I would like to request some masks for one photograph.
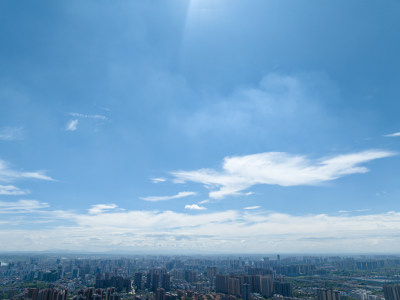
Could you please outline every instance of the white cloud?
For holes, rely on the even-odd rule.
[[[243,209],[248,210],[253,210],[261,208],[261,206],[248,206],[250,207],[246,207]]]
[[[15,140],[22,139],[23,137],[23,128],[21,127],[4,127],[0,129],[0,140]]]
[[[368,211],[370,211],[370,209],[357,209],[355,210],[339,210],[338,213],[345,214],[354,213],[352,214],[357,213],[364,213]]]
[[[178,194],[170,196],[153,196],[143,197],[139,199],[146,201],[155,202],[169,200],[182,198],[190,196],[193,196],[197,194],[196,192],[190,192],[184,191],[186,192],[179,192]]]
[[[158,183],[167,181],[167,179],[163,178],[151,178],[151,181],[154,183]]]
[[[45,227],[40,229],[15,227],[15,229],[0,230],[0,240],[8,240],[3,247],[4,251],[23,249],[28,250],[47,250],[54,245],[63,250],[98,251],[116,250],[121,251],[164,251],[228,252],[244,253],[248,252],[259,253],[267,250],[273,252],[292,252],[295,244],[297,252],[336,252],[343,253],[368,251],[373,252],[400,252],[400,212],[391,212],[376,214],[344,215],[311,214],[302,216],[261,211],[239,211],[231,210],[209,213],[203,212],[196,214],[167,211],[104,211],[98,214],[81,214],[65,211],[42,211],[25,218],[34,225],[47,221],[62,221],[63,226],[59,223],[43,223]],[[43,208],[47,205],[36,201],[24,204],[17,202],[0,202],[0,212],[4,208],[14,212],[22,206],[31,210]],[[26,212],[21,209],[21,214]]]
[[[212,202],[208,199],[204,200],[201,201],[197,203],[201,204],[209,203]]]
[[[21,172],[20,175],[21,178],[26,178],[37,179],[50,181],[54,181],[55,180],[45,174],[44,171],[37,171],[35,172]]]
[[[72,119],[74,120],[69,120],[66,126],[66,131],[75,131],[77,130],[77,126],[79,121],[78,119]]]
[[[54,181],[54,179],[49,176],[46,175],[44,171],[26,172],[18,171],[11,169],[10,165],[6,162],[2,160],[0,160],[0,182],[7,182],[19,179],[36,179],[50,181]]]
[[[11,213],[15,214],[22,213],[29,213],[34,212],[41,209],[49,207],[48,203],[41,202],[34,200],[20,200],[14,202],[0,201],[0,213]]]
[[[103,115],[92,115],[77,113],[72,112],[70,113],[69,114],[69,115],[75,117],[82,118],[97,119],[106,121],[107,119],[107,117]]]
[[[119,207],[118,206],[118,205],[112,203],[110,204],[101,204],[93,205],[89,210],[89,214],[100,214]]]
[[[29,191],[25,191],[20,189],[17,187],[13,185],[0,185],[0,195],[24,195],[29,193]]]
[[[73,112],[67,114],[73,118],[75,118],[68,121],[65,128],[66,131],[76,131],[78,128],[78,124],[80,119],[93,119],[103,121],[108,121],[107,117],[103,115],[95,115],[84,114]]]
[[[346,175],[369,172],[367,168],[359,165],[372,160],[396,155],[396,153],[382,150],[370,150],[361,152],[336,156],[331,158],[324,158],[313,160],[301,155],[296,155],[280,152],[268,152],[250,155],[242,156],[225,157],[221,171],[210,169],[201,169],[193,171],[176,171],[171,173],[179,181],[191,181],[203,184],[211,190],[209,196],[215,199],[220,199],[230,195],[240,195],[242,191],[256,184],[263,184],[287,186],[310,185],[315,185],[342,177]]]
[[[185,180],[179,179],[180,178],[176,178],[172,180],[172,182],[178,184],[182,184],[186,183]]]
[[[400,137],[400,132],[397,132],[395,133],[384,135],[386,137]]]
[[[194,204],[190,205],[185,205],[185,209],[194,210],[206,210],[206,207],[197,205],[198,204]]]

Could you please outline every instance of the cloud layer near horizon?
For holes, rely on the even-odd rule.
[[[184,182],[189,181],[203,184],[210,190],[209,197],[216,199],[220,199],[230,195],[240,195],[245,190],[256,184],[264,184],[286,186],[311,185],[316,185],[328,181],[334,180],[347,175],[368,172],[367,167],[360,165],[376,159],[397,155],[396,153],[383,150],[369,150],[360,152],[335,156],[330,158],[310,159],[302,155],[294,155],[282,152],[268,152],[250,155],[240,156],[225,157],[223,163],[221,171],[210,169],[201,169],[193,171],[179,171],[171,172],[177,182]]]
[[[22,249],[29,251],[56,249],[82,251],[107,251],[111,250],[126,251],[167,251],[230,252],[259,252],[287,251],[296,245],[295,252],[326,252],[328,248],[333,252],[375,251],[373,252],[400,251],[400,212],[356,215],[340,214],[335,215],[319,214],[297,216],[286,214],[262,211],[236,210],[194,214],[169,211],[123,211],[114,204],[99,204],[92,207],[100,209],[95,212],[81,213],[59,210],[49,210],[46,203],[20,200],[15,202],[0,202],[0,206],[14,216],[1,222],[9,227],[0,231],[0,240],[8,240],[7,244],[3,246],[3,251],[12,251]],[[43,223],[38,230],[31,225],[27,228],[19,225],[34,224]]]

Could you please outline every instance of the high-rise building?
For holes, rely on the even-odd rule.
[[[238,278],[231,277],[229,278],[228,279],[228,294],[231,295],[240,296],[241,294],[240,286],[240,282]]]
[[[157,288],[156,293],[156,295],[155,300],[165,300],[166,296],[165,290],[162,288]]]
[[[194,271],[189,270],[185,270],[185,280],[190,283],[195,282],[197,279],[197,273]]]
[[[216,292],[219,293],[227,293],[228,291],[228,277],[223,275],[217,274],[216,277],[215,285],[216,287]]]
[[[170,274],[163,274],[161,280],[161,287],[166,291],[170,291],[170,286],[171,278]]]
[[[386,300],[400,300],[400,285],[385,285],[383,288],[384,292],[384,296]]]
[[[317,300],[340,300],[340,293],[339,291],[335,291],[331,289],[317,289]]]
[[[261,275],[250,275],[249,279],[250,279],[249,283],[251,288],[251,292],[256,293],[261,293]]]
[[[106,293],[106,300],[111,300],[113,294],[115,293],[115,288],[107,288]]]
[[[242,299],[245,300],[250,300],[251,296],[250,291],[250,285],[246,283],[242,284],[242,290],[241,295],[242,293]]]
[[[154,293],[159,287],[160,275],[155,273],[154,272],[151,276],[151,288]]]
[[[138,288],[138,290],[142,289],[142,278],[143,274],[141,272],[137,272],[136,274],[135,272],[134,279],[134,284],[137,290]]]
[[[150,289],[151,285],[151,273],[146,273],[146,278],[145,287],[146,289]]]
[[[217,272],[217,267],[207,267],[207,276],[208,278],[212,278],[216,276]]]
[[[281,295],[285,297],[292,297],[292,287],[290,283],[288,282],[278,281],[274,281],[273,286],[274,293],[277,294]]]
[[[28,291],[28,298],[33,300],[37,300],[38,299],[39,289],[40,288],[29,288]]]
[[[266,276],[262,276],[261,279],[261,293],[264,297],[269,298],[273,295],[273,280],[272,276],[268,275]]]

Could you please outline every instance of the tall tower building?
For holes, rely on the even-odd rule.
[[[166,296],[165,290],[162,288],[157,288],[156,293],[156,295],[155,300],[165,300]]]
[[[228,278],[228,294],[232,295],[239,296],[241,295],[240,284],[240,282],[238,278],[236,278],[230,277],[232,278]]]
[[[215,284],[216,288],[216,292],[219,293],[227,293],[228,291],[228,277],[223,275],[217,274],[216,277],[216,282]]]
[[[140,272],[136,272],[138,273],[135,273],[134,278],[134,284],[137,290],[141,290],[142,288],[142,275],[144,275]]]
[[[154,293],[159,287],[160,275],[155,273],[154,272],[151,276],[151,288]]]
[[[251,296],[250,291],[250,285],[246,283],[245,283],[243,284],[242,285],[242,299],[245,300],[250,300]]]
[[[169,274],[163,274],[162,276],[161,283],[161,287],[166,291],[170,291],[170,289],[171,275]]]
[[[339,291],[335,291],[331,289],[317,289],[317,300],[340,300],[340,295]]]
[[[252,275],[250,276],[251,292],[256,293],[261,293],[261,276],[259,275]]]
[[[270,298],[273,294],[273,279],[271,275],[266,275],[268,276],[262,276],[261,279],[261,294],[266,298]]]
[[[217,267],[207,267],[207,276],[208,278],[212,278],[216,276],[217,272]]]
[[[292,297],[292,287],[290,283],[288,282],[278,281],[276,281],[273,283],[273,287],[274,293],[281,295],[285,297]]]
[[[385,285],[383,288],[384,292],[384,296],[386,300],[400,300],[400,285]]]

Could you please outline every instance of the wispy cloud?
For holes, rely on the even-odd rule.
[[[79,120],[77,119],[72,119],[71,121],[70,119],[66,125],[66,126],[65,130],[68,131],[76,131],[77,129],[78,124]]]
[[[29,213],[37,211],[44,208],[48,208],[49,207],[48,203],[40,202],[36,200],[18,200],[20,201],[8,202],[4,201],[0,201],[0,213],[16,214],[23,213]]]
[[[342,214],[357,213],[362,213],[367,212],[372,210],[370,209],[357,209],[355,210],[339,210],[338,212]]]
[[[296,155],[280,152],[268,152],[243,156],[225,157],[221,171],[210,169],[201,169],[193,171],[176,171],[171,173],[179,181],[190,181],[204,184],[210,190],[209,197],[216,199],[220,199],[230,195],[240,195],[242,191],[256,184],[262,184],[286,186],[315,185],[328,181],[334,180],[347,175],[359,173],[365,173],[369,171],[366,167],[360,165],[369,161],[396,155],[394,152],[382,150],[370,150],[361,152],[341,155],[329,158],[324,158],[313,160],[301,155]]]
[[[110,204],[101,204],[93,205],[89,210],[89,214],[98,214],[110,211],[110,210],[114,210],[114,209],[118,208],[118,205],[112,203]]]
[[[196,204],[191,204],[193,205],[185,205],[185,209],[194,210],[206,210],[207,208],[203,206],[200,206]]]
[[[0,181],[5,182],[7,182],[19,179],[37,179],[41,180],[54,181],[54,179],[49,176],[46,175],[44,171],[27,172],[21,171],[17,171],[11,168],[9,164],[3,160],[0,160]]]
[[[201,134],[217,134],[230,135],[234,132],[235,138],[239,135],[270,135],[274,133],[269,128],[275,128],[276,124],[280,123],[280,132],[287,130],[288,132],[293,131],[293,126],[297,126],[295,120],[302,120],[302,126],[311,126],[317,118],[324,118],[324,124],[330,119],[325,118],[325,114],[318,100],[310,89],[310,84],[315,85],[315,81],[324,87],[324,91],[330,89],[329,82],[325,83],[323,77],[310,74],[306,76],[285,76],[275,73],[270,73],[262,78],[258,85],[240,87],[227,96],[211,96],[212,101],[207,101],[196,111],[188,111],[171,119],[171,124],[175,125],[179,130],[183,130],[187,135],[196,137]]]
[[[400,137],[400,132],[395,132],[397,133],[387,134],[383,136],[385,137]]]
[[[49,176],[48,177],[45,173],[45,171],[38,171],[34,172],[23,172],[19,173],[20,178],[38,179],[41,180],[54,181],[54,179]]]
[[[186,191],[182,192],[179,192],[178,194],[170,196],[151,196],[139,198],[142,200],[152,202],[164,201],[168,200],[184,198],[184,197],[193,196],[197,194],[196,192],[191,192]]]
[[[158,183],[167,181],[167,179],[163,178],[151,178],[151,181],[154,183]]]
[[[93,119],[104,120],[104,121],[108,120],[106,116],[102,115],[98,115],[96,114],[92,115],[88,114],[84,114],[72,112],[68,114],[70,115],[70,116],[78,118],[86,118]]]
[[[198,204],[202,204],[209,203],[212,201],[209,199],[205,199],[207,200],[203,200],[199,202],[198,203]]]
[[[103,115],[93,114],[85,114],[73,112],[71,112],[66,115],[73,117],[73,119],[70,119],[67,123],[65,129],[67,131],[76,131],[78,128],[78,124],[80,119],[92,119],[102,121],[108,121],[108,119],[107,117]]]
[[[0,128],[0,140],[15,140],[22,139],[23,137],[23,128],[21,127],[2,127],[4,128]]]
[[[0,195],[22,195],[29,194],[29,191],[23,190],[13,185],[0,185]]]
[[[248,210],[253,210],[261,208],[261,206],[248,206],[250,207],[246,207],[243,209]]]

